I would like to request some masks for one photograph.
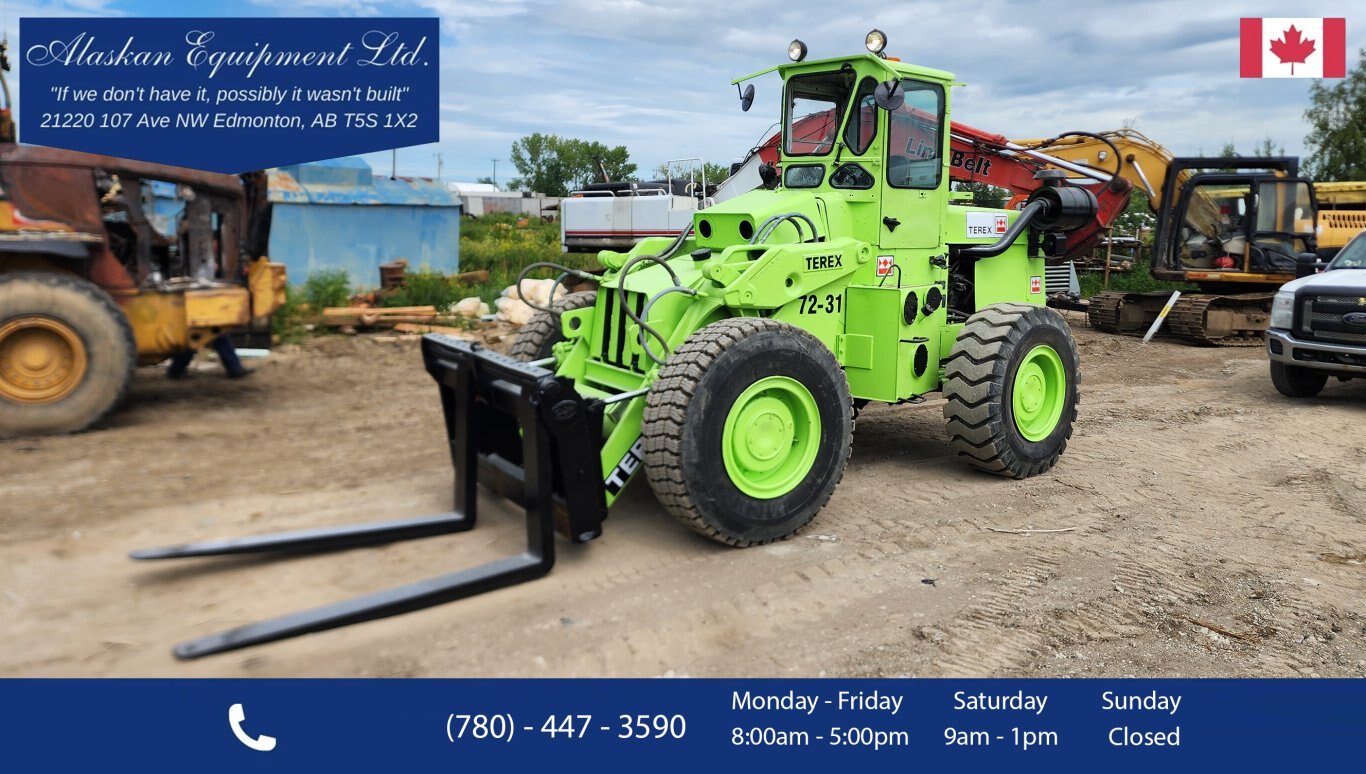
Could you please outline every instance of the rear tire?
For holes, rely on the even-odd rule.
[[[546,359],[553,355],[553,346],[565,340],[560,325],[560,313],[577,309],[590,307],[596,304],[597,290],[572,293],[554,302],[551,306],[557,313],[538,312],[518,333],[510,350],[511,357],[524,362],[529,362]]]
[[[136,362],[136,347],[130,323],[106,292],[80,277],[54,272],[17,272],[0,276],[0,437],[78,432],[99,420],[120,402],[131,381]]]
[[[1276,361],[1271,361],[1270,370],[1272,381],[1277,390],[1285,396],[1293,398],[1310,398],[1318,395],[1326,385],[1329,377],[1326,372],[1290,365]]]
[[[764,318],[733,318],[711,324],[693,333],[669,358],[648,394],[642,430],[646,475],[658,499],[678,520],[711,539],[734,546],[757,545],[789,537],[811,521],[828,500],[845,471],[852,438],[852,404],[846,378],[834,355],[814,336],[791,325]]]
[[[1052,309],[1028,304],[999,304],[987,307],[971,317],[960,332],[946,369],[944,417],[952,448],[976,468],[1018,479],[1036,475],[1052,468],[1068,445],[1079,399],[1079,354],[1067,323]]]

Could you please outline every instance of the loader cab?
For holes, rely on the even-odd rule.
[[[946,72],[913,66],[869,54],[851,57],[793,64],[776,67],[783,79],[782,138],[779,150],[780,190],[788,194],[802,193],[833,231],[848,234],[883,249],[938,248],[942,241],[942,217],[947,201],[948,178],[944,161],[948,145],[948,87],[953,77]],[[878,97],[879,87],[895,96],[890,103]]]

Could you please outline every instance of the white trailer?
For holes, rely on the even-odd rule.
[[[706,196],[708,187],[702,158],[690,158],[665,162],[668,174],[664,181],[607,183],[595,184],[573,192],[560,203],[562,247],[565,252],[590,252],[604,249],[627,250],[644,238],[655,236],[673,236],[690,224],[694,213],[722,199],[721,191],[726,189],[729,179],[711,196]],[[676,177],[672,174],[676,168],[688,171]]]

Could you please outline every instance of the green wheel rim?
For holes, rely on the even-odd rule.
[[[1030,350],[1025,356],[1017,369],[1012,392],[1012,405],[1014,421],[1017,429],[1026,440],[1039,443],[1053,432],[1062,416],[1067,390],[1067,375],[1061,358],[1051,346],[1039,345]]]
[[[816,401],[808,389],[798,381],[785,376],[771,376],[759,380],[743,391],[731,407],[725,421],[722,439],[722,455],[725,468],[733,484],[743,493],[758,499],[777,498],[793,490],[807,475],[815,460],[821,438],[820,418]]]

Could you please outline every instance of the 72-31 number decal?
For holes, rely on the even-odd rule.
[[[815,295],[804,295],[800,297],[799,314],[814,314],[821,313],[832,314],[842,312],[842,294],[827,294],[823,296]]]

